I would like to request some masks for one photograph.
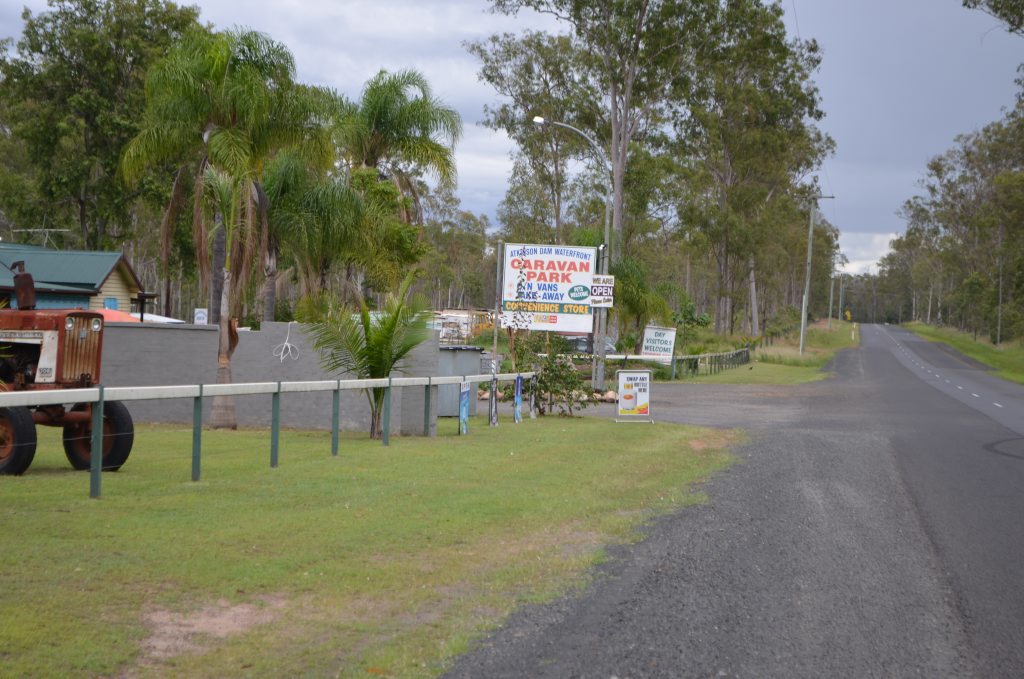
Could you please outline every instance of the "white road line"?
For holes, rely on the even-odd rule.
[[[971,395],[976,398],[980,398],[979,394],[973,393]]]
[[[999,408],[1003,408],[1004,407],[1002,404],[995,402],[992,404]]]
[[[963,387],[958,385],[957,387],[959,390],[963,390]]]
[[[947,379],[944,381],[948,384],[951,382],[949,381],[951,380]]]

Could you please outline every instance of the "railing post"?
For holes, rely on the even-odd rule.
[[[385,389],[385,395],[383,407],[383,430],[382,437],[384,446],[389,446],[390,442],[390,427],[391,405],[391,377],[389,374],[388,381],[388,385]]]
[[[93,404],[90,458],[90,498],[101,498],[101,478],[103,454],[103,425],[104,391],[102,385],[98,385],[98,401]]]
[[[203,385],[199,384],[199,395],[194,397],[193,412],[192,482],[200,481],[201,469],[201,443],[202,421]]]
[[[430,433],[430,422],[431,400],[431,379],[428,375],[428,382],[425,387],[424,400],[424,426],[423,435],[429,437]]]
[[[497,380],[496,373],[492,373],[490,384],[490,397],[488,406],[489,414],[489,426],[498,426],[497,393]]]
[[[531,379],[530,398],[530,419],[536,419],[537,415],[536,410],[536,398],[538,381],[538,377],[535,371]]]
[[[670,379],[674,381],[676,378],[676,358],[673,356],[671,360],[671,374]]]
[[[272,469],[278,467],[279,442],[280,418],[280,394],[281,384],[278,380],[277,387],[277,391],[272,394],[272,415],[271,452],[270,465]]]
[[[340,409],[340,380],[338,380],[332,395],[332,428],[331,451],[332,456],[337,456],[339,448]]]

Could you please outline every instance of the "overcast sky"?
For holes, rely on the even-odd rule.
[[[959,0],[782,0],[791,35],[819,40],[825,56],[817,77],[826,116],[822,126],[837,141],[837,150],[818,177],[823,190],[837,197],[820,203],[824,216],[841,230],[841,248],[850,260],[848,271],[859,273],[887,252],[888,240],[905,228],[895,211],[917,191],[927,160],[951,147],[957,134],[973,131],[996,119],[1014,102],[1016,66],[1024,60],[1024,39],[1007,35],[995,20],[982,13],[963,9]],[[293,50],[301,81],[331,87],[354,98],[365,81],[380,69],[416,68],[426,75],[439,98],[458,109],[464,120],[464,137],[457,150],[459,194],[466,209],[492,215],[503,196],[510,167],[508,139],[479,125],[483,107],[496,97],[476,76],[477,62],[464,51],[463,41],[482,39],[495,32],[558,27],[535,14],[514,19],[489,13],[486,0],[275,0],[250,0],[242,5],[230,0],[202,0],[202,19],[220,29],[240,25],[265,32]],[[35,13],[46,9],[45,0],[0,3],[0,37],[18,37],[21,32],[20,6],[27,6]]]

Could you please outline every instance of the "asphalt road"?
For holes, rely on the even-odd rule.
[[[833,365],[834,379],[798,387],[724,387],[704,385],[656,385],[651,406],[657,420],[747,428],[751,441],[736,451],[742,461],[706,484],[710,502],[658,520],[639,544],[616,549],[582,595],[523,609],[451,669],[450,677],[887,677],[1024,677],[1024,388],[995,379],[967,359],[889,326],[864,326],[861,347],[840,353]]]

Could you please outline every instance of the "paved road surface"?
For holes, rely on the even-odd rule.
[[[863,677],[1024,676],[1024,388],[994,378],[966,359],[890,326],[864,326],[862,347],[839,354],[833,380],[794,388],[658,385],[652,405],[657,418],[694,424],[747,427],[752,441],[737,451],[742,461],[707,484],[711,503],[659,519],[641,544],[617,549],[584,595],[522,610],[450,671],[452,677]]]

